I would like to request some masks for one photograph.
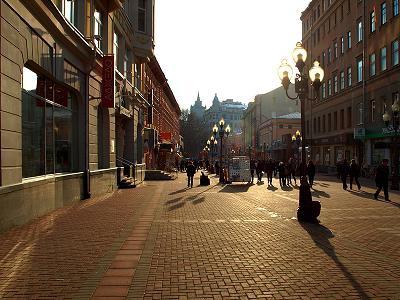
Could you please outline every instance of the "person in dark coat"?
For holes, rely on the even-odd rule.
[[[347,178],[350,172],[350,167],[346,159],[344,159],[341,165],[341,170],[340,172],[341,176],[341,180],[343,184],[343,189],[346,190],[347,190]]]
[[[279,179],[280,185],[281,187],[286,186],[286,179],[285,166],[283,162],[280,162],[277,168],[278,169]]]
[[[275,166],[272,160],[273,159],[269,159],[269,160],[266,164],[265,168],[267,175],[268,184],[271,185],[272,185],[272,181],[273,175],[275,168]]]
[[[188,187],[193,187],[193,178],[196,172],[196,168],[192,161],[187,165],[186,171],[188,179]]]
[[[220,173],[220,168],[219,163],[217,160],[215,163],[215,172],[218,176]]]
[[[263,171],[263,162],[262,164],[261,160],[258,160],[256,167],[257,181],[257,182],[261,182],[262,181]]]
[[[297,185],[296,179],[295,174],[296,176],[296,164],[293,158],[290,158],[289,161],[289,165],[288,163],[290,173],[289,176],[289,183],[293,185],[291,179],[293,178],[295,185]]]
[[[353,181],[354,180],[357,185],[359,191],[361,188],[361,186],[358,179],[360,174],[360,168],[358,164],[356,163],[355,159],[353,159],[351,160],[350,169],[350,189],[352,189]]]
[[[387,159],[383,159],[381,165],[379,165],[376,171],[375,182],[376,182],[377,190],[374,195],[374,198],[377,199],[382,189],[384,190],[384,194],[385,198],[386,201],[390,201],[389,198],[388,190],[389,172],[388,161]]]
[[[311,187],[312,187],[314,183],[315,173],[316,173],[315,166],[312,161],[311,159],[308,163],[307,168],[307,173],[309,181],[310,188]]]
[[[254,160],[251,160],[250,163],[250,167],[251,179],[251,183],[254,183],[254,173],[256,168],[256,164]]]
[[[319,223],[317,218],[320,214],[321,209],[321,205],[319,201],[313,201],[309,184],[307,183],[307,179],[304,175],[300,180],[301,185],[300,186],[300,193],[299,206],[297,212],[297,217],[299,221],[311,222],[315,223]]]

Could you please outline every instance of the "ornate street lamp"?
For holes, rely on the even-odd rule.
[[[302,138],[301,134],[299,130],[297,130],[295,134],[292,137],[292,142],[295,144],[296,148],[296,156],[297,154],[296,161],[297,167],[298,169],[299,163],[299,148],[302,142]]]
[[[307,74],[305,70],[305,62],[307,58],[307,52],[303,47],[302,43],[298,42],[292,54],[295,65],[298,71],[294,74],[293,69],[288,63],[286,59],[282,60],[281,65],[278,70],[278,74],[284,88],[289,99],[301,101],[301,131],[303,135],[302,152],[302,157],[301,172],[302,176],[306,176],[306,165],[307,161],[305,140],[306,142],[305,131],[305,101],[309,100],[313,101],[318,99],[320,89],[324,76],[324,71],[320,66],[318,61],[315,61]],[[293,75],[295,76],[295,91],[297,95],[295,97],[291,97],[288,93],[288,89]],[[309,97],[309,87],[310,81],[315,93],[315,97]],[[303,180],[300,189],[301,190],[310,189],[309,185]],[[307,196],[312,194],[307,192]],[[306,199],[310,201],[312,199]]]
[[[224,177],[222,165],[223,147],[223,140],[224,136],[228,137],[230,133],[231,130],[229,125],[228,125],[224,128],[225,123],[224,119],[221,119],[219,123],[219,130],[218,132],[218,128],[215,124],[213,130],[213,132],[215,136],[217,132],[219,133],[220,141],[220,173],[219,182],[222,183],[223,183],[224,179]]]
[[[391,107],[392,112],[392,116],[389,114],[385,104],[385,112],[382,117],[384,122],[386,126],[390,131],[390,129],[394,131],[393,142],[394,147],[395,151],[394,152],[394,156],[392,159],[393,166],[392,171],[392,175],[391,190],[399,190],[399,179],[398,175],[399,171],[399,152],[398,148],[399,144],[399,123],[400,115],[399,117],[400,107],[399,100],[396,100]],[[390,125],[390,121],[393,123]]]

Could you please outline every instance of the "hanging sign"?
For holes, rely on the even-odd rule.
[[[115,96],[114,63],[114,55],[105,55],[107,56],[103,56],[102,63],[103,61],[102,82],[102,91],[101,102],[103,107],[112,108],[116,107],[115,106]]]

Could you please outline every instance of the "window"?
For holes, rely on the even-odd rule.
[[[328,81],[328,97],[332,95],[332,82],[330,78]]]
[[[393,15],[394,17],[399,15],[399,0],[393,0]]]
[[[375,11],[373,10],[370,14],[370,30],[371,34],[373,32],[375,32],[376,28],[376,22],[375,15]]]
[[[338,91],[338,77],[336,74],[334,77],[334,93],[336,94]]]
[[[352,71],[351,67],[348,67],[347,72],[347,81],[348,87],[351,87],[352,83]]]
[[[322,98],[325,99],[326,97],[326,85],[324,81],[322,84]]]
[[[387,13],[386,2],[383,2],[381,5],[381,16],[380,21],[381,19],[381,25],[382,25],[386,24],[387,20]]]
[[[329,113],[328,116],[328,131],[329,133],[332,129],[332,126],[331,113]]]
[[[75,98],[64,85],[55,82],[49,78],[34,72],[24,66],[23,70],[22,89],[22,174],[24,178],[56,173],[77,171],[78,156],[76,151],[78,146],[77,121],[76,103]]]
[[[142,79],[141,64],[137,63],[135,63],[134,66],[135,87],[140,91],[142,91]]]
[[[57,5],[59,9],[62,13],[67,21],[74,25],[76,25],[76,10],[75,1],[67,0],[59,0],[57,4]]]
[[[398,65],[399,63],[399,40],[397,40],[392,43],[392,66]]]
[[[316,128],[316,118],[314,118],[313,121],[313,130],[314,134],[317,133]]]
[[[326,131],[326,117],[327,116],[323,115],[322,120],[322,132],[325,133]]]
[[[350,49],[352,48],[352,41],[351,32],[350,30],[347,34],[347,48]]]
[[[334,42],[334,55],[335,59],[338,58],[338,45],[336,39]]]
[[[344,109],[341,109],[340,112],[340,129],[344,129]]]
[[[363,62],[361,58],[358,58],[357,61],[357,82],[361,82],[363,79]]]
[[[138,30],[142,32],[145,32],[146,30],[146,0],[139,0],[138,9]]]
[[[361,42],[363,39],[363,27],[362,22],[360,19],[357,23],[357,42]]]
[[[342,35],[341,40],[341,54],[344,54],[344,38]]]
[[[352,107],[348,107],[347,110],[347,128],[351,128],[352,126]]]
[[[385,71],[387,68],[387,58],[386,51],[387,53],[386,47],[385,47],[380,50],[381,62],[381,71]]]
[[[340,89],[343,90],[345,89],[345,78],[344,71],[341,71],[340,74]]]
[[[321,119],[322,118],[318,117],[318,133],[322,132],[321,131]]]
[[[97,48],[98,48],[103,51],[102,46],[102,39],[101,39],[103,35],[102,16],[101,12],[96,9],[94,11],[94,36],[98,36],[100,38],[95,38],[94,42],[95,42]]]
[[[325,52],[322,52],[322,64],[324,67],[325,63]]]
[[[338,128],[338,115],[336,110],[334,113],[334,130],[337,130]]]
[[[331,48],[328,48],[328,64],[332,63],[331,62],[332,57]]]
[[[376,73],[376,62],[375,53],[374,53],[370,55],[369,62],[369,66],[370,76],[374,76]]]
[[[376,103],[375,100],[371,100],[371,122],[375,122],[376,107]]]
[[[115,33],[114,31],[113,47],[114,59],[115,66],[118,70],[119,64],[119,36],[116,31]]]

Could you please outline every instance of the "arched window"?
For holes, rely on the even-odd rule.
[[[24,66],[22,77],[22,172],[24,178],[49,174],[71,172],[78,171],[78,142],[77,129],[78,125],[77,116],[77,102],[75,94],[64,85],[53,80],[43,75],[37,73]]]

